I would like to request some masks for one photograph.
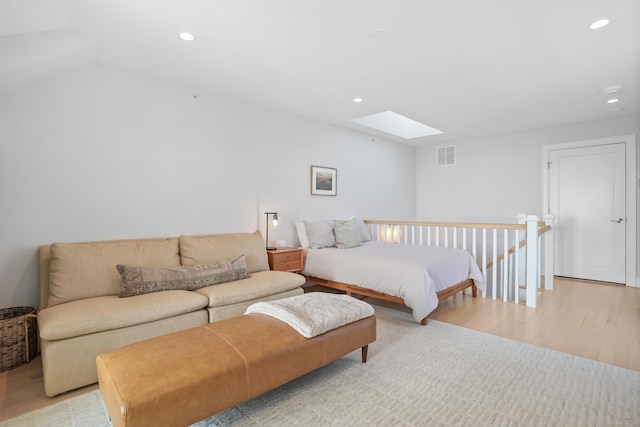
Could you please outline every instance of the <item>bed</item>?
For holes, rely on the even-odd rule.
[[[329,247],[318,249],[307,248],[303,273],[309,282],[318,284],[343,291],[347,293],[367,296],[403,304],[412,309],[414,319],[425,326],[427,322],[427,316],[438,306],[438,301],[470,287],[474,298],[477,294],[477,289],[484,291],[485,286],[482,274],[470,253],[461,249],[428,246],[367,241],[360,246],[344,249]]]

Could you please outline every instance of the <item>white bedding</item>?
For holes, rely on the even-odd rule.
[[[474,281],[479,290],[483,291],[485,286],[481,272],[469,252],[459,249],[387,243],[371,241],[362,246],[348,249],[327,248],[319,249],[308,249],[303,274],[327,280],[356,285],[402,298],[407,306],[412,309],[414,318],[419,322],[437,307],[438,301],[436,293],[470,278]]]

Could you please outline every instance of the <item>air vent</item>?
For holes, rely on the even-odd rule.
[[[448,146],[444,147],[438,147],[437,150],[438,157],[437,161],[438,166],[455,165],[455,146]]]

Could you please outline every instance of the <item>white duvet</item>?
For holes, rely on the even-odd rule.
[[[402,298],[407,306],[412,309],[414,318],[419,322],[434,310],[439,305],[436,293],[470,278],[482,292],[485,287],[483,277],[471,254],[465,250],[449,248],[387,243],[372,241],[363,243],[363,246],[347,249],[328,248],[308,250],[303,274],[333,281],[356,285]]]

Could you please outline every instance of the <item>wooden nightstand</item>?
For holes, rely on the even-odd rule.
[[[269,265],[271,270],[282,271],[298,272],[303,270],[303,253],[302,248],[279,248],[281,249],[267,251]]]

